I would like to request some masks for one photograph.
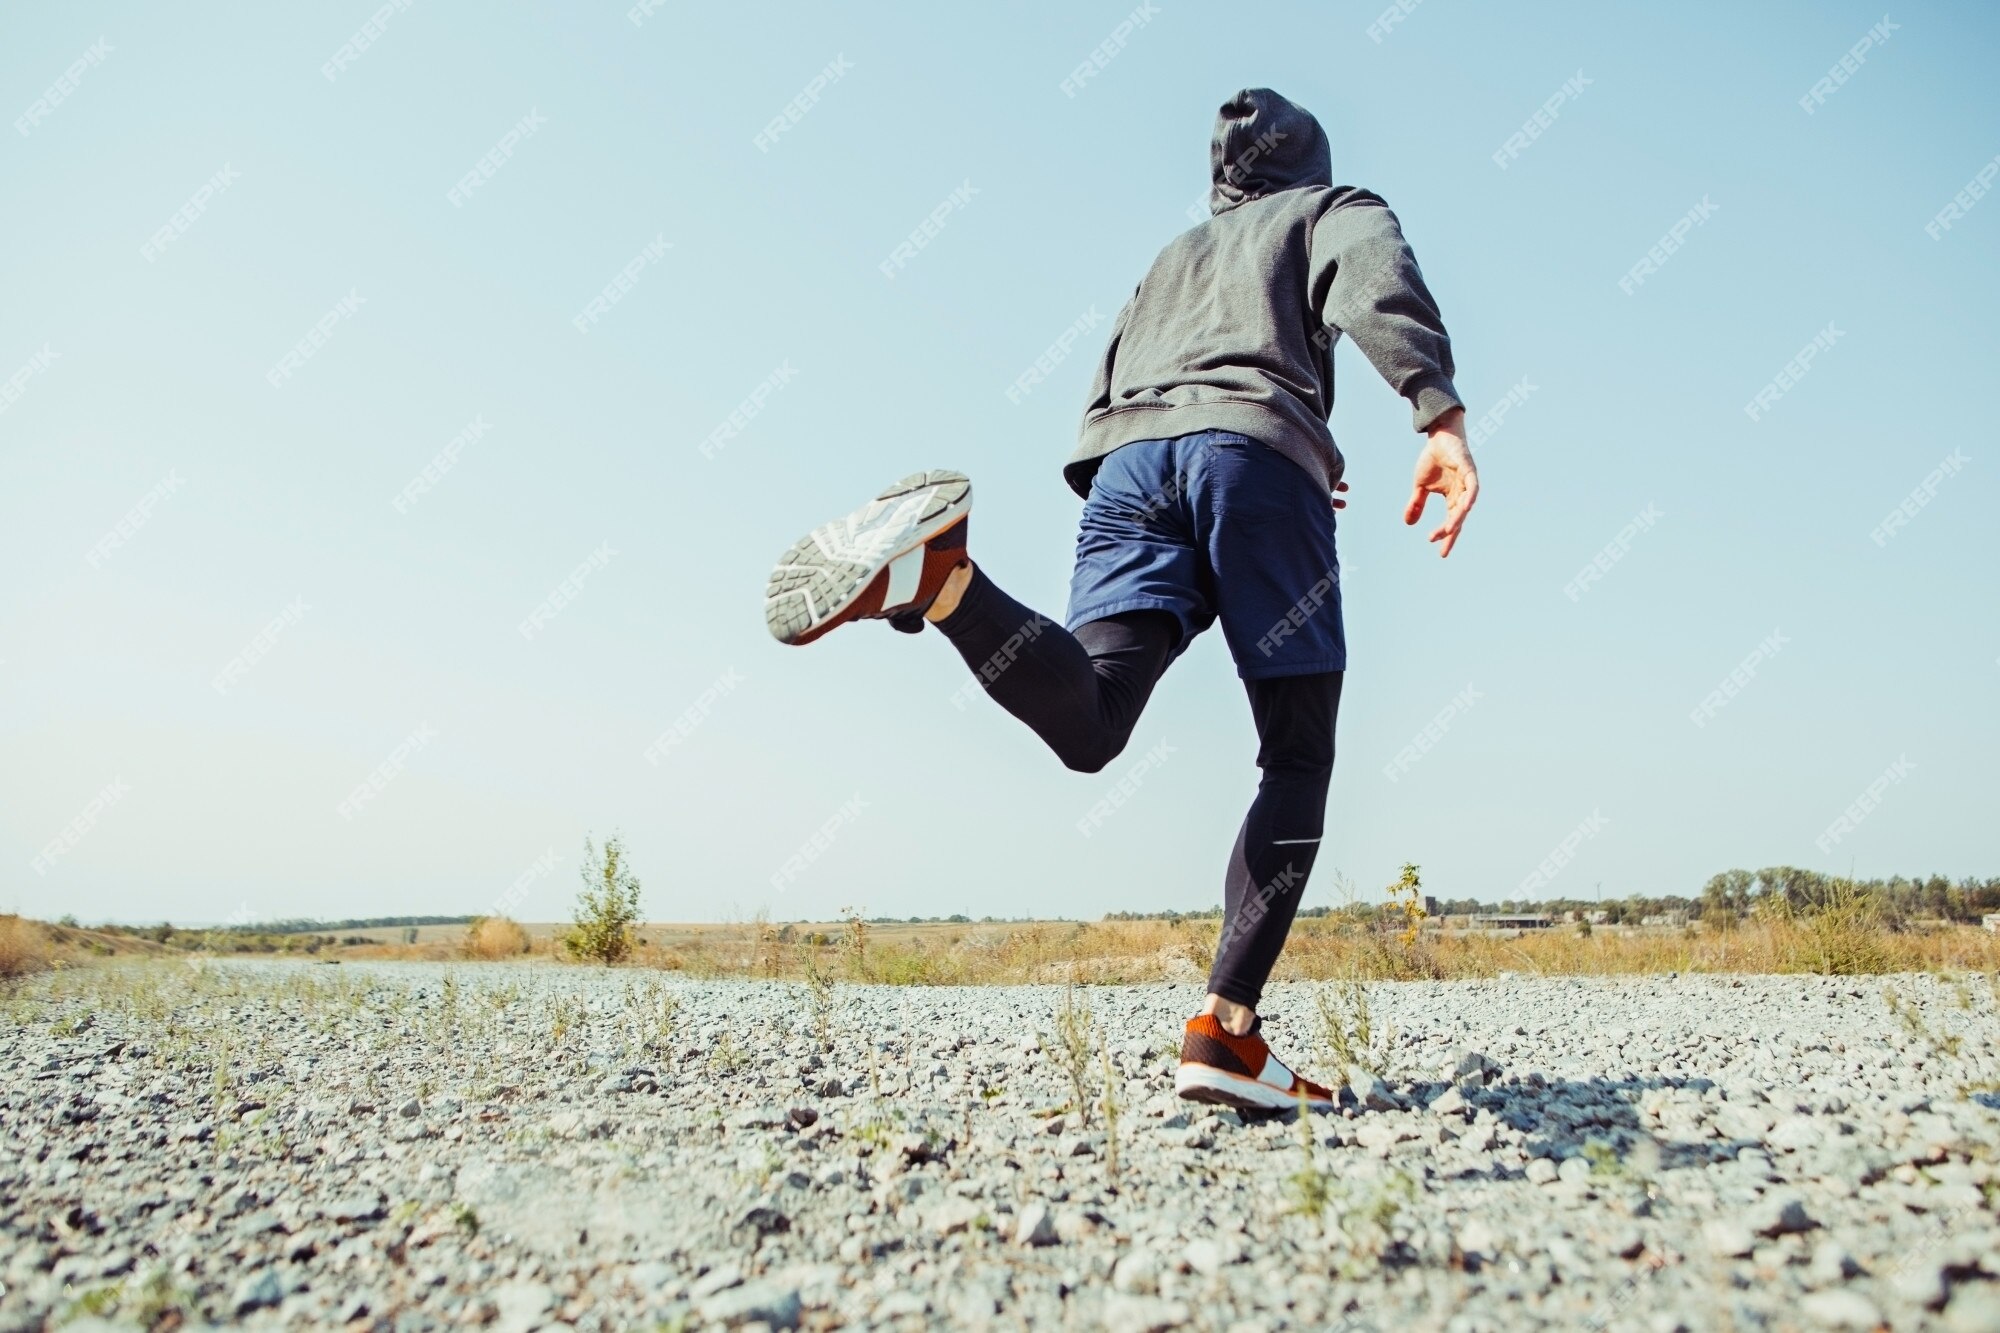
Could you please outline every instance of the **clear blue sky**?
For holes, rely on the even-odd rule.
[[[1525,380],[1533,390],[1481,449],[1483,499],[1449,562],[1398,522],[1417,445],[1405,406],[1345,347],[1335,425],[1354,489],[1341,529],[1351,659],[1326,847],[1309,901],[1326,901],[1335,866],[1371,897],[1410,859],[1438,895],[1506,898],[1577,827],[1601,817],[1547,893],[1694,893],[1712,871],[1785,862],[1856,873],[2000,874],[1992,757],[2000,741],[1993,409],[2000,200],[1985,198],[1933,238],[1925,228],[2000,150],[2000,14],[1969,6],[1908,8],[1808,113],[1799,103],[1884,16],[1869,5],[1506,8],[1427,0],[1376,42],[1377,4],[1202,6],[1163,0],[1075,97],[1060,86],[1133,6],[685,6],[482,6],[415,0],[326,78],[373,7],[45,5],[0,20],[0,292],[0,907],[94,918],[199,920],[488,910],[552,848],[561,863],[510,904],[528,920],[564,911],[585,832],[624,831],[655,919],[813,918],[853,903],[880,914],[1094,914],[1209,904],[1255,777],[1248,711],[1218,635],[1170,671],[1124,758],[1100,776],[1071,775],[985,699],[954,705],[967,673],[942,639],[862,625],[803,651],[775,646],[760,617],[765,573],[791,539],[916,468],[954,466],[975,477],[974,553],[1017,597],[1061,612],[1078,504],[1058,476],[1108,320],[1204,189],[1214,108],[1239,86],[1272,85],[1322,117],[1340,180],[1376,189],[1396,208],[1446,316],[1474,417]],[[1018,405],[1006,388],[1092,306],[1106,323]],[[1161,741],[1173,751],[1090,838],[1075,823]],[[976,190],[892,281],[877,266],[966,183]],[[753,140],[837,56],[850,66],[766,152]],[[1479,696],[1396,782],[1383,768],[1469,685]],[[1839,336],[1756,421],[1744,406],[1830,324]],[[1776,630],[1785,641],[1702,727],[1688,715]],[[1869,534],[1958,448],[1967,459],[1885,543]],[[392,500],[476,418],[486,429],[404,513]],[[780,366],[790,378],[713,458],[700,445]],[[1704,200],[1714,209],[1632,293],[1618,281]],[[1564,589],[1648,505],[1659,514],[1581,597]],[[584,333],[573,322],[656,237],[670,243]],[[1493,157],[1579,71],[1587,81],[1503,170]],[[539,119],[460,206],[447,196],[531,112]],[[731,682],[659,765],[643,754],[719,680]],[[1815,845],[1845,808],[1905,759],[1853,833]],[[530,640],[518,628],[580,564],[582,589]],[[771,877],[830,820],[824,849],[778,892]],[[400,769],[349,819],[340,808],[404,747]],[[278,369],[326,316],[324,346]]]

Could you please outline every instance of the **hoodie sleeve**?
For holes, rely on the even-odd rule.
[[[1380,197],[1364,190],[1345,190],[1317,221],[1310,240],[1311,294],[1322,321],[1337,333],[1346,333],[1394,390],[1412,403],[1415,429],[1425,431],[1448,410],[1463,405],[1452,382],[1455,369],[1449,339],[1437,305],[1402,234],[1395,215]]]

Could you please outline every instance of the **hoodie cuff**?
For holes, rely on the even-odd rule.
[[[1408,385],[1405,392],[1414,409],[1414,427],[1420,433],[1428,432],[1438,419],[1452,409],[1464,407],[1449,376],[1440,374],[1420,378]]]

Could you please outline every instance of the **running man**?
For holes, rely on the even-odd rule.
[[[1345,333],[1413,410],[1422,445],[1404,522],[1417,524],[1432,493],[1445,500],[1445,519],[1430,537],[1448,557],[1478,493],[1448,335],[1395,216],[1377,194],[1332,183],[1329,142],[1312,114],[1268,89],[1246,89],[1221,106],[1212,141],[1211,217],[1168,243],[1114,323],[1064,478],[1084,500],[1065,631],[1010,597],[967,554],[971,483],[955,471],[909,476],[848,516],[813,531],[782,557],[767,586],[767,623],[780,642],[803,645],[854,619],[883,617],[905,632],[939,628],[1001,706],[1032,728],[1070,770],[1097,773],[1122,751],[1156,682],[1195,636],[1218,619],[1246,690],[1259,738],[1260,785],[1226,864],[1222,931],[1202,1012],[1187,1022],[1176,1083],[1181,1097],[1248,1108],[1333,1104],[1330,1090],[1297,1076],[1264,1044],[1256,1011],[1320,846],[1346,655],[1335,540],[1344,461],[1330,434],[1334,342]]]

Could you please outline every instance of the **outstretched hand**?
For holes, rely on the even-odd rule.
[[[1429,541],[1442,542],[1441,557],[1448,557],[1479,492],[1477,470],[1464,434],[1464,410],[1457,407],[1434,423],[1416,463],[1413,492],[1404,514],[1405,525],[1415,525],[1420,519],[1431,494],[1441,495],[1447,504],[1442,524],[1431,534]]]

